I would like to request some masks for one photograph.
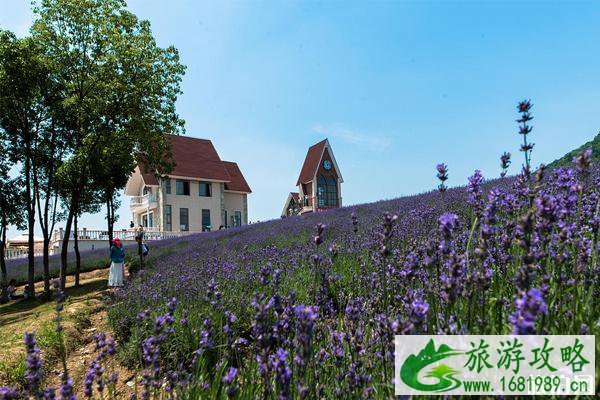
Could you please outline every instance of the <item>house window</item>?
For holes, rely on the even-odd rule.
[[[321,208],[325,207],[327,204],[326,199],[327,183],[325,179],[322,175],[320,175],[317,180],[317,193],[318,207]]]
[[[165,230],[168,231],[172,231],[172,209],[171,205],[165,205]]]
[[[211,184],[210,182],[199,182],[199,195],[203,197],[211,197],[212,193],[212,189]]]
[[[188,208],[180,208],[180,231],[189,231],[189,215]]]
[[[224,228],[228,228],[228,214],[227,210],[223,210],[223,216],[224,222],[223,220],[224,226]]]
[[[208,209],[202,209],[202,231],[210,231],[211,229],[211,225],[210,210]]]
[[[337,182],[335,178],[333,177],[328,177],[327,180],[327,205],[330,207],[336,207],[338,202],[337,187]]]
[[[165,180],[165,188],[166,194],[171,194],[171,180],[172,179],[168,178],[166,179]]]
[[[149,227],[153,227],[153,212],[149,212],[151,213],[145,214],[142,217],[142,223],[143,227],[147,228]]]
[[[190,181],[178,180],[176,182],[176,194],[179,195],[185,195],[189,196],[190,194]]]
[[[146,186],[144,186],[143,191],[143,195],[147,195],[147,194],[151,193],[151,189],[150,189]]]
[[[234,211],[233,221],[233,225],[234,227],[238,227],[241,226],[242,216],[242,212],[240,211]]]

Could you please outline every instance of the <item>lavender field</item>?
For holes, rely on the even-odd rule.
[[[525,141],[526,166],[518,176],[487,180],[476,170],[464,187],[449,189],[444,185],[448,172],[446,165],[438,165],[439,189],[428,193],[166,241],[145,269],[111,300],[108,317],[115,339],[97,335],[98,357],[90,364],[83,386],[88,398],[115,397],[114,387],[119,377],[102,367],[110,356],[140,371],[139,398],[224,398],[251,399],[393,398],[393,335],[422,334],[600,334],[599,281],[600,169],[591,163],[591,150],[578,154],[570,168],[528,170],[530,149]],[[41,391],[39,350],[33,336],[27,336],[28,392],[49,399],[51,391]],[[72,399],[73,382],[64,371],[60,397]],[[4,398],[18,395],[4,388]],[[503,168],[508,166],[508,155],[502,157]],[[58,291],[58,311],[64,300]]]
[[[162,255],[153,258],[151,266],[115,296],[109,314],[117,345],[99,337],[99,355],[86,376],[86,393],[95,398],[117,380],[101,367],[103,358],[113,355],[143,371],[140,398],[172,397],[177,398],[389,398],[393,396],[393,335],[423,333],[458,334],[598,333],[598,284],[599,168],[588,163],[584,154],[573,167],[493,180],[487,183],[477,170],[464,187],[341,209],[167,241],[160,246]],[[30,357],[39,355],[30,342]]]
[[[117,379],[100,368],[103,358],[113,354],[143,371],[141,398],[169,395],[178,398],[390,398],[393,394],[393,336],[397,334],[432,333],[455,334],[598,333],[598,280],[599,170],[583,157],[571,168],[495,180],[486,183],[478,171],[464,187],[264,223],[165,242],[160,247],[163,254],[152,259],[152,266],[116,295],[109,312],[118,350],[99,338],[99,357],[86,376],[86,392],[94,397]],[[30,343],[30,356],[38,354]]]

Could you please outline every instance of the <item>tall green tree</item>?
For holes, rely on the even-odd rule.
[[[19,178],[11,178],[9,172],[12,166],[8,158],[2,156],[0,159],[0,275],[0,304],[5,303],[8,299],[8,277],[5,259],[5,255],[7,240],[7,231],[9,225],[15,225],[21,229],[24,221],[23,208],[23,198]],[[5,138],[0,134],[0,154],[6,154],[6,143]]]
[[[50,294],[50,281],[49,260],[50,244],[55,227],[62,215],[59,211],[59,182],[56,177],[56,174],[63,161],[63,158],[67,148],[67,144],[64,139],[64,133],[62,129],[53,122],[44,134],[40,135],[40,139],[37,149],[37,154],[38,166],[35,171],[34,181],[39,224],[43,239],[43,263],[44,293],[47,298]],[[54,99],[50,100],[53,104],[53,112],[59,112],[60,107],[55,96]]]
[[[45,101],[49,86],[49,71],[39,46],[31,37],[19,39],[12,33],[5,31],[0,31],[0,128],[7,140],[6,154],[11,161],[19,166],[23,185],[29,242],[28,247],[28,294],[33,297],[35,293],[34,288],[34,234],[36,210],[36,188],[35,179],[38,162],[36,155],[41,135],[47,128],[51,120],[48,105]]]
[[[61,251],[61,284],[64,288],[67,268],[68,243],[74,217],[79,214],[82,193],[89,189],[87,177],[92,176],[90,169],[94,157],[107,139],[120,135],[119,143],[131,156],[144,162],[154,171],[161,173],[170,166],[168,143],[163,133],[177,133],[183,130],[183,122],[176,113],[175,104],[180,92],[180,82],[185,69],[180,63],[178,52],[174,47],[160,48],[153,38],[148,21],[140,20],[126,9],[123,0],[41,0],[34,5],[36,19],[32,28],[33,37],[45,51],[45,55],[52,65],[50,79],[63,89],[64,99],[62,104],[64,108],[62,126],[70,132],[70,147],[67,158],[77,162],[63,164],[58,171],[73,190],[68,194],[65,233]]]
[[[116,212],[120,204],[118,192],[124,188],[136,164],[136,160],[130,147],[123,145],[123,141],[129,139],[123,138],[119,132],[115,132],[112,136],[106,135],[109,139],[99,148],[99,152],[94,158],[92,172],[93,186],[98,189],[101,198],[106,211],[105,218],[107,222],[108,242],[111,246],[114,236],[114,224],[116,223],[118,216]]]

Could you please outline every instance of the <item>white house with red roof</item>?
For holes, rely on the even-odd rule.
[[[308,150],[297,182],[298,192],[290,192],[287,199],[282,212],[282,217],[319,211],[328,209],[341,207],[342,203],[341,188],[341,184],[343,180],[340,170],[335,158],[328,139],[324,140],[311,146]]]
[[[126,185],[125,194],[130,196],[130,207],[134,224],[143,226],[150,231],[155,230],[163,232],[186,232],[207,231],[248,224],[248,206],[247,197],[251,190],[236,162],[222,161],[210,140],[182,136],[168,135],[175,165],[168,175],[160,177],[138,165]]]

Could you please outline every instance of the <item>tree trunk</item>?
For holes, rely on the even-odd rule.
[[[60,279],[60,286],[63,291],[66,287],[66,278],[68,263],[67,265],[68,251],[68,246],[69,238],[71,231],[71,227],[73,222],[74,212],[77,194],[74,192],[71,202],[65,226],[64,236],[62,240],[61,256]]]
[[[50,295],[50,281],[49,258],[49,251],[50,237],[44,237],[43,258],[44,292],[44,297],[49,299]]]
[[[109,249],[112,244],[114,237],[114,204],[112,200],[112,193],[108,194],[108,192],[106,198],[107,216],[106,214],[107,222],[108,235],[109,245]]]
[[[1,232],[0,243],[0,268],[1,272],[0,297],[0,304],[6,303],[8,300],[8,281],[7,270],[5,260],[5,254],[6,232],[6,222],[4,219],[0,228]]]
[[[27,204],[28,239],[28,281],[27,294],[29,298],[33,298],[35,294],[34,280],[35,274],[34,245],[35,211],[35,203],[34,196],[32,196],[31,179],[31,168],[32,170],[30,143],[28,145],[28,149],[25,161],[25,192]]]
[[[44,298],[47,299],[50,297],[50,284],[49,261],[49,252],[50,238],[51,234],[48,230],[48,211],[47,202],[44,208],[44,213],[42,216],[42,209],[40,199],[40,193],[39,190],[36,196],[38,211],[39,221],[42,233],[43,239],[43,269],[44,291]]]
[[[74,220],[74,249],[76,257],[75,276],[75,287],[79,287],[80,285],[81,258],[79,250],[78,241],[78,217],[75,213]]]

